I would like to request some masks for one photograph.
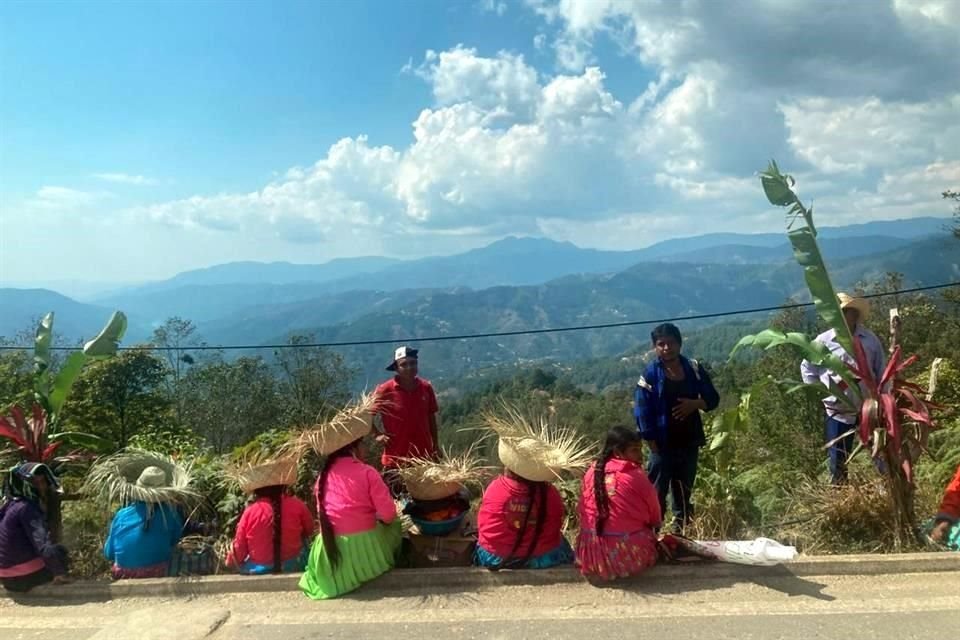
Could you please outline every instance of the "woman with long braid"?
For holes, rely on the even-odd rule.
[[[242,574],[257,575],[272,573],[300,572],[304,569],[309,545],[315,531],[313,518],[304,502],[298,498],[288,494],[287,487],[295,483],[297,476],[297,464],[295,458],[280,459],[251,464],[235,472],[244,491],[253,494],[254,500],[244,511],[238,524],[231,552],[227,559],[228,566],[236,566]]]
[[[642,466],[643,459],[642,440],[635,429],[617,425],[608,432],[601,455],[586,473],[583,479],[579,513],[581,527],[577,540],[577,556],[581,574],[606,580],[640,574],[655,564],[657,556],[655,529],[660,526],[662,517],[657,491],[649,480]]]
[[[485,416],[487,426],[499,435],[498,453],[505,472],[493,480],[484,492],[477,519],[478,537],[473,563],[495,570],[506,568],[525,568],[538,569],[571,563],[574,558],[572,549],[562,533],[565,514],[563,499],[552,481],[559,480],[564,472],[582,470],[589,458],[581,440],[566,430],[549,428],[549,422],[544,418],[530,420],[519,411],[508,407],[505,415],[492,414]]]
[[[367,411],[344,412],[332,421],[313,430],[306,438],[314,442],[314,449],[325,457],[315,487],[315,493],[320,532],[311,550],[306,571],[300,581],[300,587],[308,597],[316,600],[333,598],[354,590],[364,583],[392,569],[401,544],[401,528],[395,504],[385,483],[376,469],[364,462],[368,453],[364,437],[370,432],[372,417]]]

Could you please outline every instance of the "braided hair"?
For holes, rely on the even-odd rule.
[[[331,568],[336,569],[340,561],[340,555],[333,529],[323,503],[329,469],[337,459],[353,455],[361,440],[357,440],[329,454],[323,462],[318,479],[316,492],[317,506],[317,513],[320,525],[320,532],[322,539],[323,547],[326,552]]]
[[[285,490],[284,485],[274,485],[257,489],[254,493],[257,498],[268,498],[271,503],[273,518],[273,563],[272,572],[277,574],[282,573],[282,500]]]
[[[532,556],[541,535],[545,521],[548,483],[544,482],[531,481],[508,470],[510,476],[520,481],[524,486],[529,499],[526,503],[523,520],[510,553],[496,569],[505,568],[517,568],[525,566]],[[534,531],[526,550],[521,557],[516,556],[528,528],[530,518],[535,510],[537,515]],[[533,508],[536,502],[536,509]]]
[[[616,455],[621,454],[630,446],[640,441],[640,437],[636,429],[623,426],[614,426],[608,431],[603,449],[595,464],[593,474],[594,488],[594,496],[597,512],[595,528],[597,536],[602,535],[605,522],[609,515],[609,498],[606,487],[606,466],[610,459]]]

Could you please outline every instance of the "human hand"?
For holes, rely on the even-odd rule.
[[[701,399],[683,398],[679,398],[677,403],[672,410],[672,417],[676,420],[683,420],[702,408],[705,405]]]
[[[944,542],[951,525],[951,523],[947,521],[942,521],[934,527],[930,535],[931,539],[937,542]]]
[[[389,441],[389,437],[386,433],[382,433],[377,435],[374,439],[378,444],[385,445]]]

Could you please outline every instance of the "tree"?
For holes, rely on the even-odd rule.
[[[78,428],[111,440],[116,448],[125,448],[130,438],[142,428],[170,419],[171,404],[163,389],[166,371],[164,363],[146,349],[139,348],[122,352],[114,358],[96,363],[86,369],[77,382],[74,396],[68,404],[65,417],[71,427]]]
[[[277,389],[277,382],[269,365],[261,357],[241,357],[232,362],[216,361],[204,363],[191,368],[182,381],[181,392],[184,405],[183,424],[203,439],[216,453],[224,453],[274,427],[282,426],[283,414],[282,401]]]
[[[162,355],[166,362],[169,369],[165,384],[169,396],[173,403],[175,417],[178,423],[183,420],[184,404],[180,391],[183,378],[190,366],[194,365],[196,361],[195,357],[189,353],[189,348],[201,345],[196,334],[196,326],[189,320],[175,316],[167,319],[164,324],[154,330],[152,344],[162,348]]]
[[[274,350],[274,357],[279,375],[279,389],[284,405],[283,423],[290,426],[300,426],[312,424],[331,415],[341,408],[350,399],[350,382],[355,373],[345,363],[342,355],[323,348],[305,346],[314,340],[314,335],[294,335],[289,338],[288,343],[292,348]]]
[[[953,222],[952,233],[956,238],[960,239],[960,191],[950,189],[952,190],[947,190],[942,193],[943,198],[953,201],[954,205],[953,212]]]
[[[32,361],[30,354],[25,350],[0,351],[0,412],[7,413],[12,405],[29,406],[32,398],[32,386],[33,378],[31,370]]]

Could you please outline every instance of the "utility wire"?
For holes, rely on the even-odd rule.
[[[814,302],[806,302],[719,312],[651,319],[550,328],[421,337],[411,337],[392,339],[380,339],[290,344],[232,345],[204,345],[184,347],[169,347],[150,345],[120,347],[121,350],[178,351],[259,350],[264,349],[291,349],[325,347],[343,347],[381,345],[404,343],[416,343],[547,334],[638,326],[664,323],[718,318],[803,308],[813,306]],[[960,281],[940,284],[917,287],[888,292],[861,295],[862,298],[876,298],[943,289],[960,285]],[[29,346],[0,345],[0,351],[23,350],[33,348]],[[51,347],[52,350],[67,351],[77,351],[82,347]]]

